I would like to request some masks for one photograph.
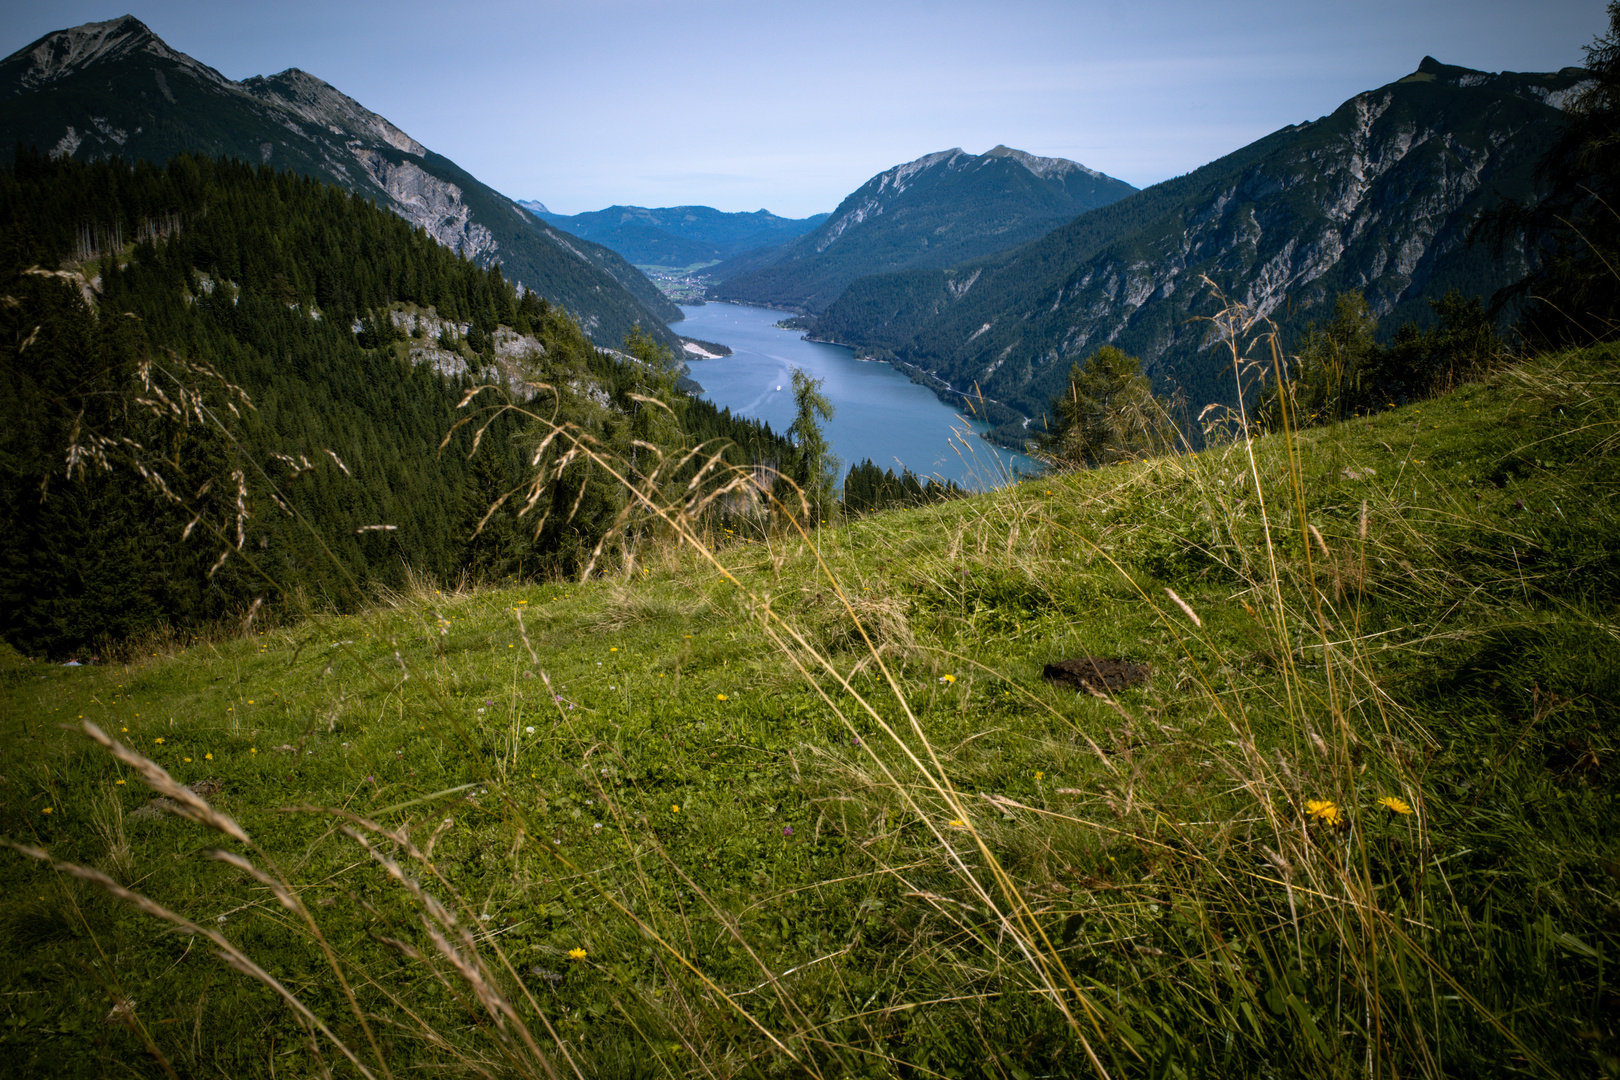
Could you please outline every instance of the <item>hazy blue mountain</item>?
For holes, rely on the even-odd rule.
[[[0,61],[0,158],[9,160],[17,142],[81,160],[117,156],[165,161],[179,152],[232,156],[313,176],[373,199],[484,266],[499,261],[506,275],[573,313],[596,341],[616,345],[636,322],[678,347],[665,324],[682,316],[640,272],[611,250],[556,230],[323,81],[298,69],[237,82],[168,46],[138,20],[128,16],[51,33]]]
[[[704,205],[657,208],[614,206],[598,211],[572,215],[551,214],[541,203],[520,200],[520,204],[553,227],[611,248],[635,265],[676,269],[714,262],[759,248],[775,247],[813,229],[830,215],[824,213],[803,219],[781,218],[763,209],[755,212],[724,212]]]
[[[1027,416],[1039,416],[1065,384],[1071,365],[1107,343],[1139,356],[1162,389],[1182,388],[1194,415],[1205,402],[1233,400],[1229,355],[1210,344],[1207,317],[1220,306],[1201,278],[1208,276],[1231,298],[1277,321],[1287,341],[1311,320],[1324,318],[1340,290],[1362,290],[1387,327],[1432,318],[1426,300],[1453,288],[1487,297],[1528,268],[1522,249],[1497,258],[1467,239],[1477,215],[1504,197],[1534,197],[1535,166],[1564,123],[1562,108],[1585,73],[1573,68],[1555,74],[1483,73],[1424,59],[1417,73],[1354,98],[1326,117],[1283,129],[1207,166],[1091,212],[1020,248],[944,269],[902,272],[858,280],[821,314],[815,333],[904,362],[943,393],[980,391]]]
[[[860,276],[912,268],[941,268],[1027,242],[1095,207],[1104,206],[1136,191],[1132,186],[1066,159],[1042,158],[999,145],[983,155],[970,155],[959,148],[931,154],[878,174],[845,199],[819,227],[771,252],[750,253],[708,269],[713,297],[768,305],[804,312],[820,312]]]

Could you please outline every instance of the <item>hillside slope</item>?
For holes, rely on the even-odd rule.
[[[749,254],[708,269],[711,297],[819,313],[858,277],[910,268],[940,268],[1024,243],[1095,207],[1104,206],[1136,191],[1132,186],[1066,159],[1042,158],[1000,145],[983,155],[971,155],[958,148],[932,154],[879,173],[846,198],[826,221],[810,232],[772,251]]]
[[[0,160],[9,160],[17,143],[83,161],[114,156],[163,162],[178,154],[227,155],[316,177],[372,199],[484,266],[499,262],[508,277],[575,314],[592,338],[616,346],[637,322],[676,349],[679,341],[664,325],[682,316],[648,279],[612,251],[549,228],[513,202],[320,79],[297,69],[237,82],[169,46],[136,19],[128,17],[51,33],[0,61]]]
[[[1323,119],[1285,128],[1203,168],[1088,213],[1023,248],[946,269],[900,273],[856,281],[818,320],[816,334],[909,362],[962,392],[980,391],[1037,417],[1063,385],[1072,364],[1106,343],[1141,357],[1162,389],[1184,389],[1192,410],[1229,397],[1220,357],[1206,347],[1207,316],[1220,306],[1202,280],[1207,276],[1228,296],[1277,321],[1288,337],[1328,311],[1339,290],[1360,289],[1386,325],[1431,319],[1424,301],[1453,288],[1486,296],[1526,272],[1524,252],[1510,249],[1500,261],[1467,241],[1474,220],[1501,199],[1532,196],[1535,166],[1564,123],[1560,108],[1583,77],[1578,69],[1552,74],[1481,73],[1424,59],[1417,73],[1356,97]]]
[[[802,535],[728,528],[705,553],[648,544],[602,579],[474,590],[425,581],[357,614],[178,643],[102,666],[62,667],[0,655],[0,737],[13,751],[0,801],[10,951],[0,974],[0,1041],[15,1076],[101,1076],[109,1059],[248,1080],[343,1071],[337,1040],[375,1075],[477,1074],[497,1059],[530,1076],[747,1075],[738,1062],[774,1062],[799,1075],[928,1075],[1154,1078],[1407,1076],[1500,1074],[1515,1057],[1545,1076],[1583,1076],[1620,1053],[1612,1002],[1620,670],[1613,662],[1620,533],[1614,350],[1547,357],[1422,407],[1173,458],[1073,473]],[[1046,664],[1077,657],[1124,658],[1146,682],[1081,690],[1042,677]],[[310,1040],[274,990],[194,939],[249,955],[334,1031]],[[184,820],[142,783],[141,760],[208,798]],[[164,905],[184,934],[106,894],[106,878]],[[82,735],[86,720],[125,746],[119,761]],[[356,1003],[331,990],[341,970]],[[369,1041],[356,1012],[387,1034]]]
[[[27,150],[0,172],[0,637],[31,653],[59,656],[137,635],[194,627],[251,609],[273,619],[307,596],[325,608],[354,608],[417,573],[513,578],[577,571],[623,507],[616,488],[564,464],[546,490],[502,505],[474,542],[473,529],[525,468],[549,459],[526,429],[555,422],[607,448],[631,439],[669,462],[658,480],[705,487],[679,459],[686,447],[713,438],[729,443],[724,460],[787,463],[794,451],[768,429],[678,392],[667,359],[644,337],[634,357],[595,348],[564,310],[465,259],[371,202],[312,179],[236,161],[174,156],[166,167],[46,158]],[[490,421],[478,438],[456,420]],[[514,408],[485,414],[502,395]]]

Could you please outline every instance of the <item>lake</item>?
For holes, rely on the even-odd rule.
[[[682,336],[725,344],[733,350],[731,356],[704,360],[687,355],[693,379],[702,385],[706,399],[731,411],[768,422],[774,431],[784,434],[795,418],[791,377],[795,366],[823,382],[822,391],[834,406],[835,416],[825,429],[833,452],[840,459],[839,482],[851,466],[869,458],[879,467],[899,472],[903,466],[922,478],[935,477],[979,490],[1007,483],[1014,467],[1031,468],[1030,459],[995,446],[977,436],[987,425],[966,421],[923,386],[913,383],[889,364],[856,360],[849,348],[803,340],[801,331],[781,329],[774,324],[788,316],[781,311],[728,303],[711,302],[698,306],[682,306],[687,318],[671,327]]]

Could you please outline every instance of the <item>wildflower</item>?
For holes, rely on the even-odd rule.
[[[576,947],[568,951],[568,955],[571,959],[578,960],[584,960],[588,954],[583,948]]]
[[[182,759],[186,763],[191,763],[192,759],[190,757],[186,757]]]
[[[249,754],[257,754],[256,748],[250,747]]]
[[[530,725],[525,728],[526,733],[531,734],[535,732],[534,726]]]
[[[1329,825],[1337,825],[1340,821],[1340,810],[1333,801],[1312,799],[1306,801],[1306,811],[1308,816]]]
[[[957,681],[955,676],[952,674],[946,674],[939,677],[939,682],[945,684],[953,684]]]
[[[1034,779],[1037,781],[1041,781],[1044,777],[1044,772],[1037,770],[1034,774]]]
[[[610,647],[610,652],[615,652],[619,651],[617,647]]]
[[[165,740],[161,736],[154,739],[154,744],[163,744]]]
[[[670,809],[672,813],[679,813],[681,808],[678,804],[673,804]]]
[[[45,807],[41,809],[41,813],[47,815],[53,813],[53,808],[49,807]]]
[[[783,827],[783,836],[792,836],[795,832],[790,824]]]
[[[950,827],[954,828],[963,829],[967,828],[965,820],[958,818],[952,818],[949,823]]]
[[[213,756],[211,752],[205,754],[205,760],[211,761],[213,760]]]
[[[1410,805],[1398,797],[1392,796],[1385,796],[1376,800],[1376,804],[1383,807],[1392,813],[1403,815],[1411,815],[1413,811]]]
[[[122,779],[115,780],[115,786],[120,786],[125,785],[126,781]]]
[[[727,696],[722,693],[717,694],[716,700],[719,701],[724,702],[728,700]]]

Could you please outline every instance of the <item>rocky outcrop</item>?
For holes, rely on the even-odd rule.
[[[368,175],[386,194],[394,211],[412,223],[426,230],[441,243],[471,259],[482,261],[494,256],[499,247],[489,229],[475,222],[458,186],[433,176],[411,162],[392,162],[373,149],[355,146],[352,151]]]

